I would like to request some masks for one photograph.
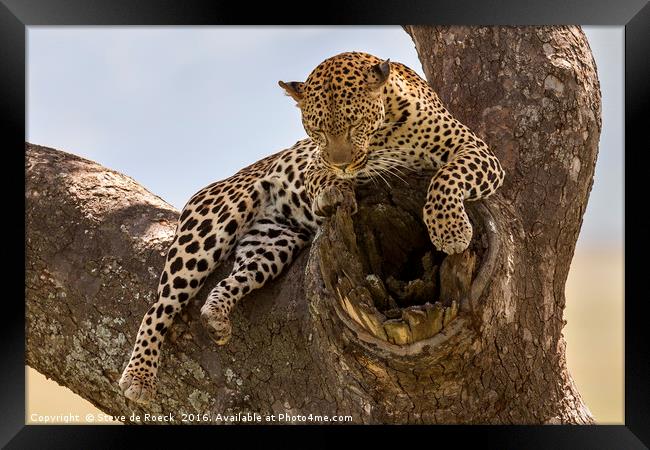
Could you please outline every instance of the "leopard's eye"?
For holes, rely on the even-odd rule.
[[[362,118],[351,124],[350,130],[353,132],[354,132],[358,131],[361,128],[363,124],[363,122]]]
[[[319,129],[313,129],[311,130],[311,134],[320,141],[326,144],[327,140],[326,134],[322,129],[318,128]]]

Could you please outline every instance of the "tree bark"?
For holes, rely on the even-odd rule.
[[[468,251],[450,258],[433,250],[420,219],[428,174],[358,190],[359,212],[352,217],[342,208],[326,223],[312,245],[275,281],[248,296],[233,310],[233,337],[225,347],[215,347],[199,323],[199,309],[211,287],[229,271],[230,262],[216,271],[171,330],[163,351],[156,402],[145,408],[128,402],[116,387],[142,316],[153,302],[159,273],[175,229],[178,211],[127,177],[76,156],[28,143],[26,152],[27,242],[26,292],[27,364],[126,422],[144,422],[144,413],[173,414],[176,423],[187,413],[191,424],[207,418],[219,424],[217,414],[260,413],[264,424],[269,414],[294,416],[350,415],[353,423],[592,423],[592,418],[567,372],[563,336],[564,287],[592,181],[600,129],[600,93],[594,63],[586,39],[579,27],[408,27],[428,79],[453,114],[476,131],[494,150],[506,171],[506,182],[497,194],[486,201],[466,204],[476,233]]]

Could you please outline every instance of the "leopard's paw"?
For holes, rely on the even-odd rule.
[[[357,212],[357,205],[353,190],[344,189],[344,190],[336,186],[328,186],[320,191],[312,203],[312,211],[317,215],[323,217],[328,217],[334,214],[339,206],[344,207],[352,215]]]
[[[458,207],[449,210],[427,203],[424,209],[424,220],[427,226],[431,241],[437,250],[450,254],[462,253],[469,245],[472,238],[473,228],[461,202]]]
[[[221,312],[207,309],[201,312],[201,320],[211,339],[218,345],[225,345],[230,340],[232,332],[231,324],[228,316]]]
[[[126,367],[119,381],[119,386],[124,396],[129,399],[137,403],[148,405],[154,397],[156,390],[156,376],[153,372],[146,370],[144,366],[136,367]]]

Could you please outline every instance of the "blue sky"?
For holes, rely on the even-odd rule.
[[[28,30],[27,117],[27,138],[29,142],[61,149],[90,159],[128,175],[179,209],[192,194],[209,183],[227,177],[246,165],[292,144],[305,135],[300,122],[299,111],[277,85],[278,80],[303,80],[320,61],[341,51],[359,50],[404,63],[423,75],[413,42],[400,27],[46,27],[29,26]],[[623,27],[584,27],[596,59],[603,96],[603,129],[594,185],[584,220],[580,240],[582,245],[621,245],[623,216]]]

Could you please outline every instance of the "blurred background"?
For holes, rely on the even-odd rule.
[[[406,64],[424,77],[413,42],[399,26],[362,27],[48,27],[29,26],[27,34],[27,141],[80,155],[128,175],[180,210],[195,191],[305,137],[297,108],[278,86],[276,81],[303,81],[314,67],[324,59],[344,51],[363,51]],[[566,328],[568,366],[582,395],[598,423],[623,423],[623,121],[624,27],[583,27],[595,57],[602,91],[603,126],[594,183],[567,284]],[[27,366],[26,421],[34,424],[35,415],[63,415],[99,412],[93,405]]]

